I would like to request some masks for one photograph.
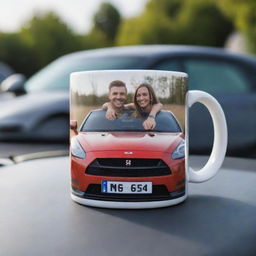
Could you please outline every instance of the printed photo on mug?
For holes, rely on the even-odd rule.
[[[73,200],[81,204],[98,207],[121,208],[149,208],[162,207],[177,204],[185,200],[187,192],[186,147],[185,149],[186,113],[187,77],[186,73],[176,72],[137,70],[116,70],[114,71],[91,71],[72,73],[70,83],[70,131],[71,145],[70,149],[71,167],[71,196]]]

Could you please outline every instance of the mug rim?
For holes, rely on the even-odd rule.
[[[70,76],[78,76],[87,74],[104,73],[138,73],[142,72],[149,73],[156,73],[160,74],[160,73],[168,75],[167,74],[174,76],[188,78],[188,74],[184,72],[176,71],[163,70],[147,69],[107,69],[105,70],[94,70],[80,71],[72,72],[71,71]]]

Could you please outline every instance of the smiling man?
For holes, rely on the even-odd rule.
[[[125,83],[119,80],[114,80],[116,81],[112,81],[109,86],[109,99],[112,106],[114,108],[117,110],[123,109],[124,107],[125,102],[127,98],[127,89]]]
[[[124,109],[124,105],[127,99],[127,90],[126,86],[124,82],[119,80],[113,80],[109,85],[109,93],[108,97],[110,101],[111,102],[105,103],[102,108],[108,110],[106,114],[106,117],[111,120],[115,119],[116,118],[120,115],[121,115]]]

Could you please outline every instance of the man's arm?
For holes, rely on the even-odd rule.
[[[152,109],[150,113],[149,112],[149,116],[151,116],[155,117],[158,112],[162,109],[163,105],[164,104],[158,103],[156,105],[155,103],[152,107]]]
[[[109,102],[107,102],[103,104],[102,107],[103,110],[106,110],[106,115],[105,115],[107,119],[112,120],[116,119],[117,115],[116,112],[112,106],[113,105]]]
[[[127,103],[129,104],[125,104],[124,107],[126,109],[136,110],[135,109],[135,104],[133,103]]]
[[[108,104],[109,106],[110,102],[107,102],[103,104],[102,107],[103,110],[107,110],[108,108]]]
[[[163,105],[164,104],[158,103],[152,106],[151,112],[150,112],[148,117],[143,123],[144,130],[145,129],[147,130],[154,129],[156,125],[155,118],[156,114],[162,109]]]

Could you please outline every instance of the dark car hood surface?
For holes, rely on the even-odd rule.
[[[173,150],[178,144],[181,139],[181,133],[164,133],[142,132],[106,132],[91,132],[89,133],[80,133],[78,136],[79,141],[83,148],[86,152],[99,151],[136,151],[140,151],[169,152]]]

